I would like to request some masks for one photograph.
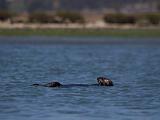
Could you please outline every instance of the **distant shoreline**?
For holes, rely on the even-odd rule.
[[[5,28],[0,28],[0,36],[96,36],[94,37],[99,36],[118,37],[160,37],[160,28],[128,28],[124,29],[118,28],[42,28],[44,29],[40,28],[33,29],[29,28],[11,28],[13,29]]]

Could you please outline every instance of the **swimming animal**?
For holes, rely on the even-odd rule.
[[[38,86],[51,87],[59,87],[63,85],[58,82],[49,82],[51,83],[43,84],[33,84],[33,86]]]
[[[112,80],[109,79],[105,77],[98,77],[97,80],[98,84],[89,84],[91,85],[87,84],[74,84],[62,85],[61,83],[57,82],[52,82],[45,84],[33,84],[33,86],[37,86],[52,87],[62,87],[60,86],[67,87],[72,87],[76,86],[74,87],[79,86],[87,87],[90,86],[99,86],[97,85],[102,86],[113,86],[113,84]]]
[[[98,76],[97,81],[100,86],[113,86],[113,84],[112,80],[108,79],[110,78],[103,77],[99,77]]]

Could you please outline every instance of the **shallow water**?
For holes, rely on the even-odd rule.
[[[115,42],[107,42],[103,44],[105,40],[111,41],[111,38],[101,38],[101,43],[88,44],[62,44],[64,43],[55,44],[51,42],[48,44],[41,44],[28,42],[16,42],[16,44],[10,43],[14,38],[9,38],[1,37],[1,41],[5,39],[9,42],[1,42],[0,47],[0,119],[5,120],[54,120],[52,119],[61,120],[68,120],[72,119],[81,120],[83,119],[88,120],[104,120],[108,119],[113,120],[159,120],[160,116],[159,112],[160,110],[160,43],[158,42],[158,38],[155,40],[149,39],[146,43],[144,39],[134,39],[133,42],[127,42],[133,39],[124,40],[120,40],[122,44]],[[54,88],[36,87],[30,85],[34,83],[45,83],[56,80],[63,84],[70,84],[74,83],[81,84],[95,84],[97,76],[106,76],[114,81],[114,87],[101,87],[97,86],[81,87]],[[30,37],[29,41],[38,41],[39,37]],[[44,38],[40,38],[42,39],[50,41],[50,39],[54,39],[58,41],[59,38]],[[98,38],[91,38],[96,41]],[[81,38],[81,39],[85,40],[85,38]]]

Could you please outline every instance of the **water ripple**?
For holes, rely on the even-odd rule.
[[[122,120],[129,120],[134,119],[139,120],[146,119],[144,120],[158,119],[160,116],[158,112],[160,109],[160,71],[160,54],[160,49],[159,45],[148,45],[144,44],[138,45],[127,44],[127,45],[76,45],[28,45],[22,44],[20,45],[0,45],[0,100],[0,118],[7,120],[13,119],[22,120],[39,120],[43,119],[50,120],[56,118],[60,120],[65,119],[90,119],[94,120],[98,119],[103,120],[107,118],[113,120],[117,119]],[[73,84],[79,83],[92,84],[96,83],[96,77],[103,75],[113,79],[114,83],[114,87],[101,87],[97,86],[81,87],[56,88],[34,87],[30,84],[37,83],[45,83],[56,80],[64,84]]]

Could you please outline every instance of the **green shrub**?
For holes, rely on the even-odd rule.
[[[31,13],[29,16],[29,22],[36,23],[54,23],[55,22],[55,18],[54,15],[41,12],[34,12],[36,13]]]
[[[73,23],[84,23],[84,18],[81,14],[74,12],[66,12],[62,11],[64,12],[60,11],[62,12],[57,12],[56,15],[59,19],[60,17],[60,22],[64,23],[68,22]]]
[[[104,21],[107,23],[113,23],[124,24],[129,23],[127,24],[132,24],[136,23],[136,19],[135,16],[131,15],[124,14],[118,13],[115,13],[111,14],[106,14],[104,17]]]
[[[7,11],[0,11],[0,21],[4,21],[10,18],[11,18],[11,14]]]
[[[148,20],[149,23],[154,25],[158,25],[160,22],[160,14],[158,13],[147,13],[149,14],[145,14],[145,16],[144,16],[146,20]]]

